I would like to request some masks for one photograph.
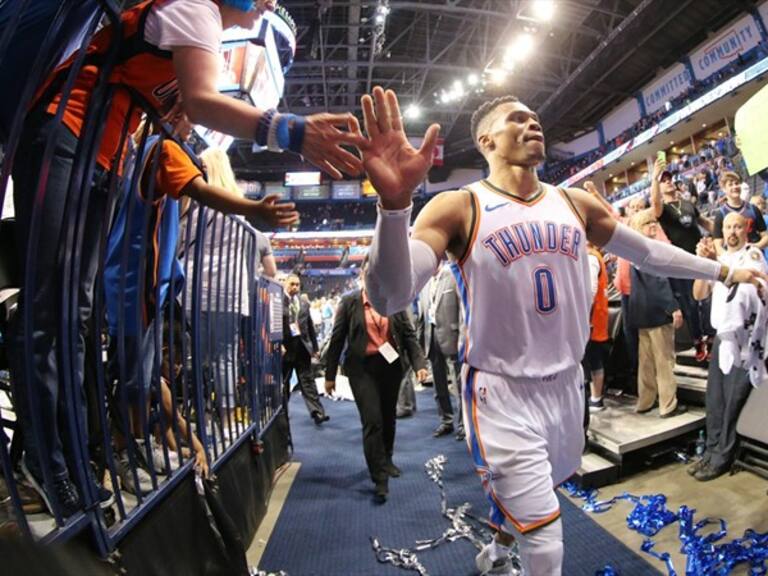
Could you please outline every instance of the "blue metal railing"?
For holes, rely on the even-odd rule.
[[[147,121],[132,135],[126,121],[117,150],[135,147],[135,153],[110,171],[99,167],[96,161],[113,95],[127,87],[109,84],[108,77],[119,51],[121,34],[116,33],[100,69],[80,136],[76,141],[66,190],[54,189],[49,176],[71,134],[61,123],[62,113],[84,61],[85,49],[99,24],[113,26],[119,33],[121,4],[112,0],[100,0],[98,10],[88,14],[82,47],[63,84],[59,106],[43,148],[35,181],[26,189],[16,181],[15,198],[34,194],[16,225],[22,248],[14,255],[7,246],[0,247],[2,261],[21,258],[20,294],[14,332],[1,323],[0,346],[15,344],[11,365],[12,394],[0,390],[11,402],[13,417],[0,417],[0,470],[10,496],[10,512],[20,532],[41,542],[61,542],[89,529],[97,550],[105,556],[182,481],[205,465],[215,472],[243,442],[258,440],[282,408],[280,349],[282,290],[278,284],[256,276],[256,231],[240,218],[222,215],[193,202],[184,214],[167,218],[179,229],[162,237],[163,218],[178,206],[157,185],[165,146],[180,146],[193,164],[198,160],[174,136],[155,111],[134,94],[128,117],[140,110]],[[50,67],[54,47],[44,44],[35,62],[3,148],[0,201],[4,195],[14,164],[19,143],[35,125],[24,121],[30,100]],[[36,446],[37,481],[50,502],[49,513],[26,515],[19,485],[22,475],[10,447],[21,439]],[[55,495],[62,475],[54,472],[52,436],[60,439],[67,470],[81,500],[81,508],[69,515]],[[46,218],[53,202],[61,202],[62,236],[53,240],[59,257],[48,270],[37,262],[40,245],[52,243]],[[49,30],[72,27],[70,8],[78,3],[65,2],[54,15]],[[158,256],[163,249],[173,255],[169,275],[158,277]],[[41,366],[40,338],[49,344],[53,366]],[[52,299],[36,302],[36,291],[52,283]],[[17,23],[32,3],[18,1]],[[14,38],[0,32],[0,48],[11,46]],[[107,287],[105,270],[116,273]]]

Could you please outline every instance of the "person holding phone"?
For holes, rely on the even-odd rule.
[[[691,254],[696,254],[696,247],[702,236],[701,228],[711,233],[713,229],[713,222],[702,215],[694,204],[680,196],[673,182],[672,174],[667,168],[665,151],[658,151],[651,181],[651,205],[654,215],[665,234],[672,244]],[[707,349],[701,315],[698,304],[693,298],[692,292],[693,280],[671,278],[672,288],[679,303],[696,350],[696,360],[702,362],[706,360]]]

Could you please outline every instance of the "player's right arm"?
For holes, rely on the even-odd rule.
[[[458,258],[463,252],[467,216],[470,212],[470,195],[465,191],[451,191],[438,194],[422,209],[414,224],[412,234],[409,239],[410,207],[404,210],[390,211],[379,206],[376,227],[370,251],[370,261],[366,278],[368,295],[375,309],[382,314],[389,315],[406,309],[434,273],[446,253]]]

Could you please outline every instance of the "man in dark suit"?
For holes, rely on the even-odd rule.
[[[304,400],[311,417],[318,426],[329,419],[320,401],[316,386],[311,369],[311,357],[318,354],[318,345],[314,326],[310,316],[309,305],[305,302],[301,302],[299,297],[300,283],[299,277],[295,275],[290,275],[285,279],[284,288],[283,325],[283,340],[284,352],[282,369],[283,373],[284,395],[286,406],[290,395],[290,379],[295,369]]]
[[[382,317],[370,306],[364,287],[345,294],[338,306],[327,355],[325,391],[330,395],[335,388],[335,380],[342,349],[347,342],[347,350],[344,363],[344,371],[348,378],[360,415],[363,431],[363,447],[368,468],[375,487],[375,500],[379,503],[385,502],[388,495],[388,478],[400,476],[401,472],[392,462],[396,423],[396,407],[399,389],[403,374],[402,355],[406,355],[421,382],[427,377],[426,365],[423,353],[417,341],[414,329],[405,312],[400,312],[388,317]],[[362,268],[363,274],[367,266],[367,259]]]
[[[448,265],[441,267],[420,293],[419,302],[419,319],[424,335],[424,348],[431,364],[435,391],[435,397],[441,421],[432,436],[439,437],[452,433],[454,429],[454,410],[449,389],[449,363],[452,370],[457,394],[456,402],[458,414],[456,440],[463,440],[465,436],[461,414],[460,379],[460,364],[458,356],[462,327],[461,313],[456,282]]]

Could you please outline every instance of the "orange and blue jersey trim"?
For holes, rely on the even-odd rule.
[[[462,306],[464,310],[464,325],[465,337],[459,351],[459,358],[462,363],[467,363],[467,356],[469,349],[469,328],[471,320],[471,309],[470,305],[471,301],[469,294],[468,284],[465,280],[463,270],[458,262],[452,262],[450,267],[457,285]]]
[[[528,524],[524,524],[515,519],[504,506],[495,493],[491,481],[491,473],[481,438],[478,422],[476,395],[476,383],[478,370],[471,366],[467,366],[467,374],[464,389],[465,408],[469,417],[469,427],[467,438],[472,459],[476,469],[476,473],[481,477],[482,483],[491,505],[489,522],[495,529],[500,530],[506,519],[519,533],[524,534],[545,526],[557,520],[561,514],[559,509],[544,518]]]

